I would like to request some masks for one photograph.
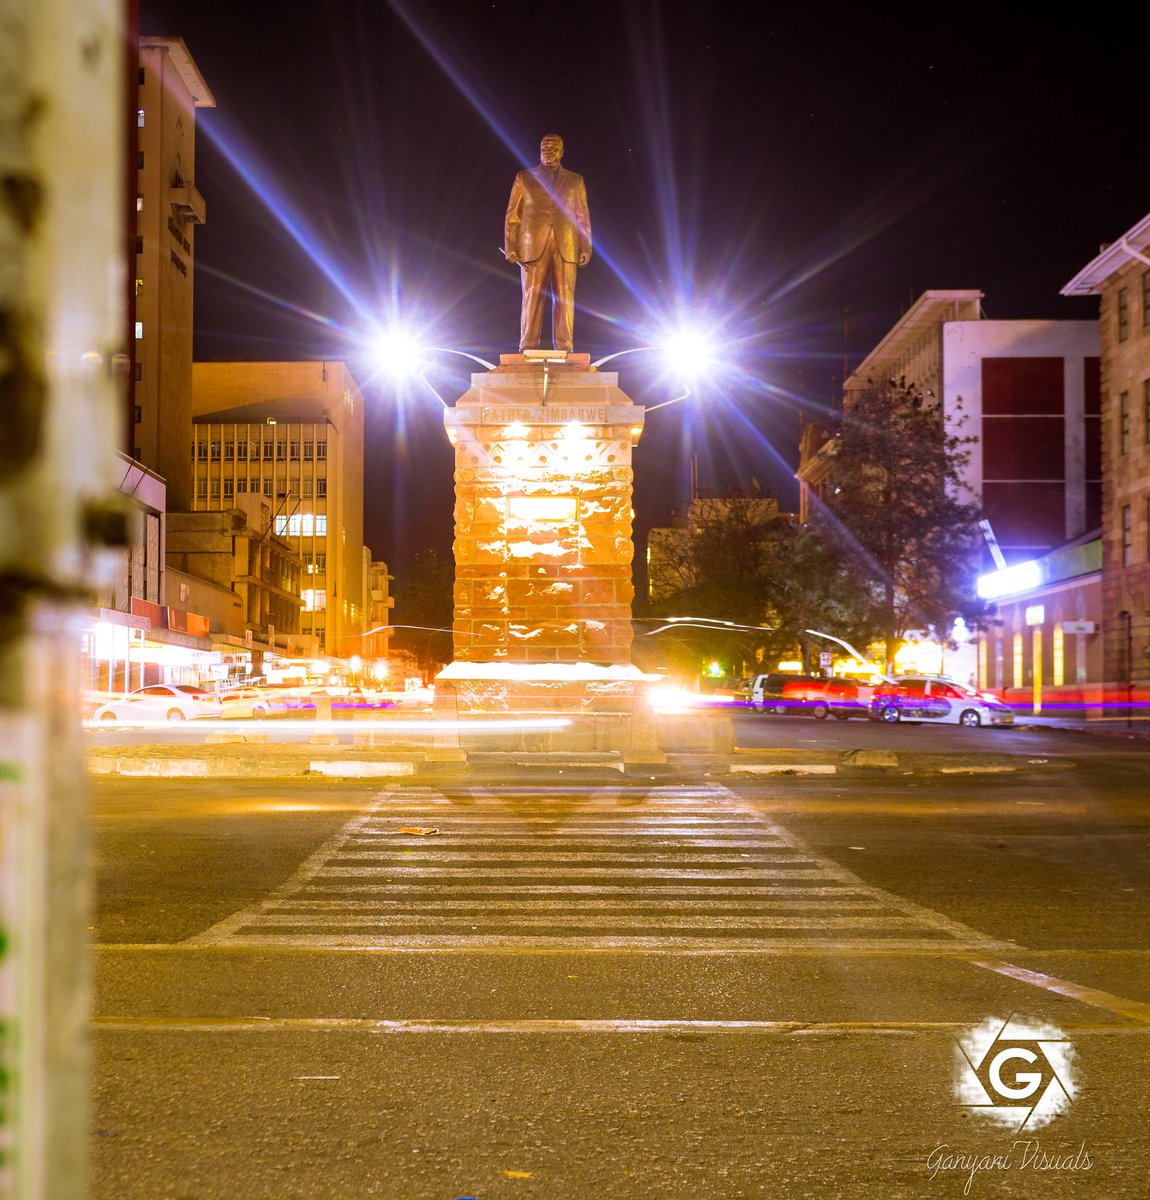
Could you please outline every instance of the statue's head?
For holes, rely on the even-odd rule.
[[[556,134],[548,134],[542,138],[540,146],[540,161],[547,166],[554,166],[559,164],[564,152],[564,145],[562,137]]]

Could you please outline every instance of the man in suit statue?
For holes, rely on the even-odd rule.
[[[550,133],[541,140],[539,166],[517,173],[506,212],[504,250],[507,261],[522,268],[522,298],[520,350],[538,348],[545,291],[552,292],[553,348],[570,351],[573,347],[573,309],[577,268],[588,264],[592,249],[589,213],[583,177],[560,167],[564,146],[561,137]]]

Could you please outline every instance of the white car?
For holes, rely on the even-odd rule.
[[[984,725],[1012,725],[1015,719],[1012,709],[995,696],[981,692],[957,680],[933,676],[900,676],[892,683],[881,684],[875,689],[871,704],[871,715],[888,723],[903,721],[958,724],[969,727]]]
[[[134,723],[151,723],[161,721],[177,721],[200,718],[221,717],[224,712],[219,696],[199,687],[188,685],[152,685],[138,689],[100,707],[93,715],[93,721],[114,721]]]
[[[255,718],[260,719],[268,717],[273,707],[272,701],[262,689],[251,687],[240,687],[220,694],[224,719]]]

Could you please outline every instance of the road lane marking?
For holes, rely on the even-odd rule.
[[[1150,1004],[1126,998],[1098,989],[1075,983],[1005,962],[993,960],[977,960],[969,957],[964,960],[972,965],[1042,989],[1064,997],[1150,1025]]]
[[[1002,950],[1007,944],[867,884],[837,863],[819,855],[719,785],[683,786],[671,784],[636,792],[619,786],[538,791],[477,788],[446,793],[426,788],[384,791],[304,862],[288,881],[263,899],[188,940],[187,945],[325,945],[334,948],[489,948],[654,949],[773,950],[794,942],[824,949],[859,948]],[[398,833],[397,824],[430,824],[441,832],[435,840],[409,839]],[[780,905],[779,896],[817,895],[823,903]]]
[[[953,1033],[969,1028],[969,1022],[927,1021],[858,1021],[818,1022],[762,1020],[540,1018],[472,1020],[430,1019],[217,1017],[158,1017],[106,1016],[94,1018],[89,1025],[97,1031],[212,1033],[241,1032],[319,1032],[340,1031],[377,1034],[673,1034],[745,1032],[805,1037],[846,1033],[881,1034]],[[1145,1036],[1150,1030],[1135,1026],[1061,1021],[1059,1026],[1067,1031]]]

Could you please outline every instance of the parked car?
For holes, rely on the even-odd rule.
[[[137,689],[98,708],[92,718],[96,721],[153,722],[166,720],[173,721],[203,718],[217,718],[223,715],[223,706],[219,696],[197,686],[185,685],[153,685]]]
[[[848,678],[840,677],[827,680],[824,692],[825,705],[812,705],[812,714],[822,720],[829,714],[840,720],[846,720],[851,717],[869,718],[871,701],[875,690],[873,685]]]
[[[1014,721],[1014,712],[998,698],[955,680],[936,676],[903,676],[892,682],[884,683],[876,687],[871,703],[871,715],[888,723],[895,723],[901,720],[958,724],[969,727],[984,725],[1011,725]]]
[[[821,677],[775,672],[757,675],[752,684],[750,696],[751,707],[757,711],[783,714],[804,711],[813,713],[815,705],[825,705],[823,695],[827,681]],[[830,707],[821,714],[825,717]]]
[[[250,687],[240,687],[220,694],[223,711],[223,716],[228,719],[256,718],[261,719],[269,716],[273,706],[272,701],[261,688]]]

